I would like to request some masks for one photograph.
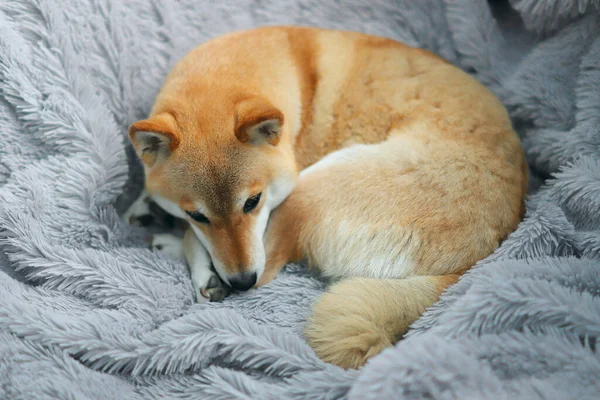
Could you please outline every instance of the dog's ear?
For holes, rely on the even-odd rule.
[[[178,147],[180,140],[176,122],[173,116],[168,113],[160,113],[145,120],[141,120],[136,122],[129,127],[129,137],[139,157],[146,166],[150,167],[157,162],[165,159]]]
[[[271,145],[276,146],[279,142],[281,135],[284,119],[283,113],[272,105],[267,100],[260,98],[254,98],[238,103],[236,110],[236,119],[235,134],[240,142],[261,145],[267,143]]]

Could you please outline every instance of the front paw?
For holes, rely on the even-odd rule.
[[[231,293],[231,289],[221,280],[215,272],[213,272],[208,281],[203,287],[195,285],[197,296],[197,301],[200,302],[210,301],[211,302],[220,302]]]
[[[220,278],[216,272],[210,256],[208,252],[190,228],[184,236],[184,254],[190,270],[192,283],[194,290],[197,303],[209,301],[214,302],[221,302],[230,292],[230,288]]]
[[[161,252],[167,255],[172,258],[183,260],[184,259],[183,242],[181,238],[171,234],[157,234],[152,237],[151,242],[151,246],[153,250]]]
[[[198,251],[196,255],[202,255],[202,257],[196,257],[193,261],[197,262],[190,264],[191,276],[197,303],[200,303],[208,301],[213,302],[220,302],[231,292],[230,288],[220,279],[208,257],[204,258],[204,251]]]
[[[145,193],[147,192],[143,192],[140,196],[129,208],[122,217],[123,221],[126,223],[143,227],[151,226],[155,221],[155,217],[152,213],[150,206],[152,201],[150,197]]]

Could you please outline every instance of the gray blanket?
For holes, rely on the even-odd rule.
[[[600,360],[596,341],[600,328],[600,0],[515,0],[488,3],[482,0],[208,1],[194,0],[1,0],[0,5],[0,343],[0,399],[140,399],[144,398],[269,399],[386,399],[390,398],[441,399],[593,399],[600,395]],[[192,47],[218,34],[264,24],[296,24],[349,29],[387,36],[434,51],[465,69],[493,90],[508,108],[527,151],[533,178],[526,219],[498,250],[461,279],[413,327],[405,339],[373,359],[360,371],[346,371],[319,361],[300,335],[311,304],[326,285],[302,266],[290,265],[276,280],[264,288],[228,298],[226,302],[196,305],[188,272],[183,264],[146,249],[144,230],[124,225],[118,215],[128,206],[142,186],[140,168],[126,139],[126,128],[132,121],[145,117],[169,68]]]

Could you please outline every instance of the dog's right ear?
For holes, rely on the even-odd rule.
[[[279,142],[281,136],[284,117],[281,111],[276,108],[265,99],[257,97],[257,98],[248,99],[237,104],[235,134],[239,141],[243,143],[250,143],[256,145],[261,145],[267,143],[276,147]]]
[[[139,157],[146,166],[150,167],[157,162],[165,159],[178,147],[180,140],[176,122],[173,116],[169,113],[160,113],[149,118],[149,119],[137,121],[129,127],[129,137]]]

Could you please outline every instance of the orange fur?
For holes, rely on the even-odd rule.
[[[416,319],[439,298],[440,293],[479,260],[489,255],[517,225],[524,211],[527,176],[525,157],[505,109],[492,93],[467,74],[433,54],[388,39],[350,32],[294,27],[269,27],[229,34],[210,41],[191,51],[169,74],[148,119],[133,125],[129,134],[145,165],[147,190],[186,211],[201,210],[211,222],[207,225],[188,220],[207,244],[219,273],[225,279],[252,270],[258,273],[258,286],[269,282],[286,263],[303,259],[338,282],[317,301],[305,334],[320,358],[344,367],[360,367],[368,359],[399,339]],[[263,192],[259,205],[249,213],[242,211],[245,199]],[[140,148],[157,148],[156,141],[165,145],[164,158],[144,155]],[[136,135],[145,130],[164,136],[157,139]],[[267,231],[263,231],[266,214],[272,210]]]

